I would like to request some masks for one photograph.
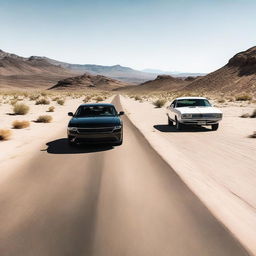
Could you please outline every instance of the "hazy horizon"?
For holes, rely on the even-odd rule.
[[[256,22],[254,18],[254,11],[256,7],[256,2],[251,0],[240,1],[236,0],[218,0],[214,1],[208,0],[202,0],[194,1],[190,0],[172,1],[162,0],[158,1],[134,0],[127,1],[109,0],[84,1],[78,0],[72,1],[52,1],[47,0],[43,2],[28,0],[21,1],[12,0],[1,4],[0,11],[0,18],[1,40],[0,49],[9,52],[26,57],[33,55],[44,56],[61,61],[78,64],[92,64],[112,66],[117,64],[139,70],[148,69],[154,69],[166,71],[171,71],[201,73],[208,73],[217,69],[226,64],[229,59],[236,53],[247,49],[255,45],[254,33]]]

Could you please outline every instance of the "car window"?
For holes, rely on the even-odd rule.
[[[75,115],[75,117],[89,117],[106,116],[114,116],[118,114],[113,106],[80,106],[76,112]]]
[[[211,106],[211,105],[207,99],[184,99],[180,100],[177,100],[176,108],[177,106],[177,108],[182,107],[198,107],[196,106],[204,107]]]

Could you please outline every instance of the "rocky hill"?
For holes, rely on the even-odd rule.
[[[127,86],[128,84],[124,82],[118,80],[103,76],[99,75],[93,75],[85,73],[84,75],[73,77],[68,78],[58,81],[58,83],[49,89],[62,90],[81,90],[90,88],[92,89],[94,88],[104,90],[111,90]]]

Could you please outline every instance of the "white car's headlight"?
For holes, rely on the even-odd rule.
[[[72,132],[77,132],[77,127],[68,127],[68,130]]]
[[[182,114],[181,117],[182,119],[191,118],[192,118],[192,114]]]

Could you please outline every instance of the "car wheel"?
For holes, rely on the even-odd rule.
[[[177,130],[181,130],[182,128],[182,124],[178,122],[180,121],[177,120],[177,117],[175,117],[175,127]]]
[[[211,126],[213,131],[216,131],[218,129],[219,125],[218,123],[216,124],[214,124]]]
[[[173,126],[173,121],[169,119],[171,118],[168,117],[168,124],[169,126]]]

